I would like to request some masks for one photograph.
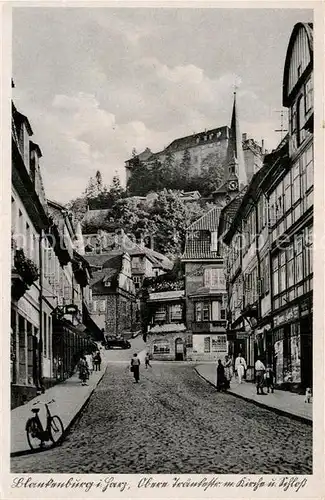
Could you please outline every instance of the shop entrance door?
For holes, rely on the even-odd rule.
[[[184,343],[183,339],[179,338],[178,337],[175,341],[175,360],[179,361],[183,361],[184,359]]]

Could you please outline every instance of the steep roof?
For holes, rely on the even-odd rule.
[[[212,129],[195,134],[180,138],[176,139],[170,143],[164,151],[168,152],[172,152],[180,150],[184,150],[190,147],[197,146],[200,142],[205,143],[209,143],[214,142],[218,139],[220,140],[228,138],[228,126],[223,126],[221,127]]]
[[[99,254],[86,254],[84,257],[89,263],[91,267],[103,267],[103,271],[105,268],[106,270],[111,269],[120,271],[122,264],[122,257],[124,252],[117,251],[115,252],[110,252]]]
[[[117,276],[119,272],[118,270],[112,269],[104,269],[106,270],[96,271],[94,272],[90,281],[90,285],[92,288],[93,292],[95,292],[100,289],[101,291],[102,287],[104,278],[111,279]]]
[[[209,233],[218,231],[219,219],[221,211],[221,207],[214,207],[188,227],[187,232],[184,252],[181,259],[210,259],[221,258],[217,251],[211,251],[211,239]],[[193,237],[193,233],[199,232],[198,237]]]
[[[211,209],[205,214],[191,224],[187,229],[187,231],[196,231],[203,230],[216,231],[218,227],[219,219],[221,211],[221,207],[214,207]]]

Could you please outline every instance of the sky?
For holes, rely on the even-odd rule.
[[[148,147],[154,152],[160,151],[175,139],[208,129],[230,124],[234,86],[237,86],[237,101],[241,132],[245,132],[259,142],[264,138],[266,147],[270,151],[280,140],[280,115],[277,111],[282,110],[282,78],[287,46],[294,24],[299,21],[312,22],[312,11],[299,9],[137,8],[56,8],[16,7],[13,11],[13,99],[19,111],[27,116],[34,132],[33,141],[39,144],[43,154],[41,168],[47,197],[64,203],[80,195],[84,190],[90,177],[100,170],[105,183],[109,184],[116,172],[125,183],[124,162],[130,157],[133,147],[139,152]]]

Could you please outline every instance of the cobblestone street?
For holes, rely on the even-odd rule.
[[[14,458],[11,462],[11,472],[32,473],[176,473],[308,474],[312,474],[312,428],[307,425],[273,413],[227,394],[218,393],[195,373],[192,366],[180,363],[154,363],[152,369],[145,370],[142,366],[139,384],[135,384],[128,366],[123,362],[110,364],[105,375],[83,413],[73,426],[66,440],[59,448],[37,454]]]

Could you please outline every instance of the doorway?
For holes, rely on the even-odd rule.
[[[178,361],[183,361],[184,359],[184,340],[180,338],[177,338],[175,341],[175,360]]]

